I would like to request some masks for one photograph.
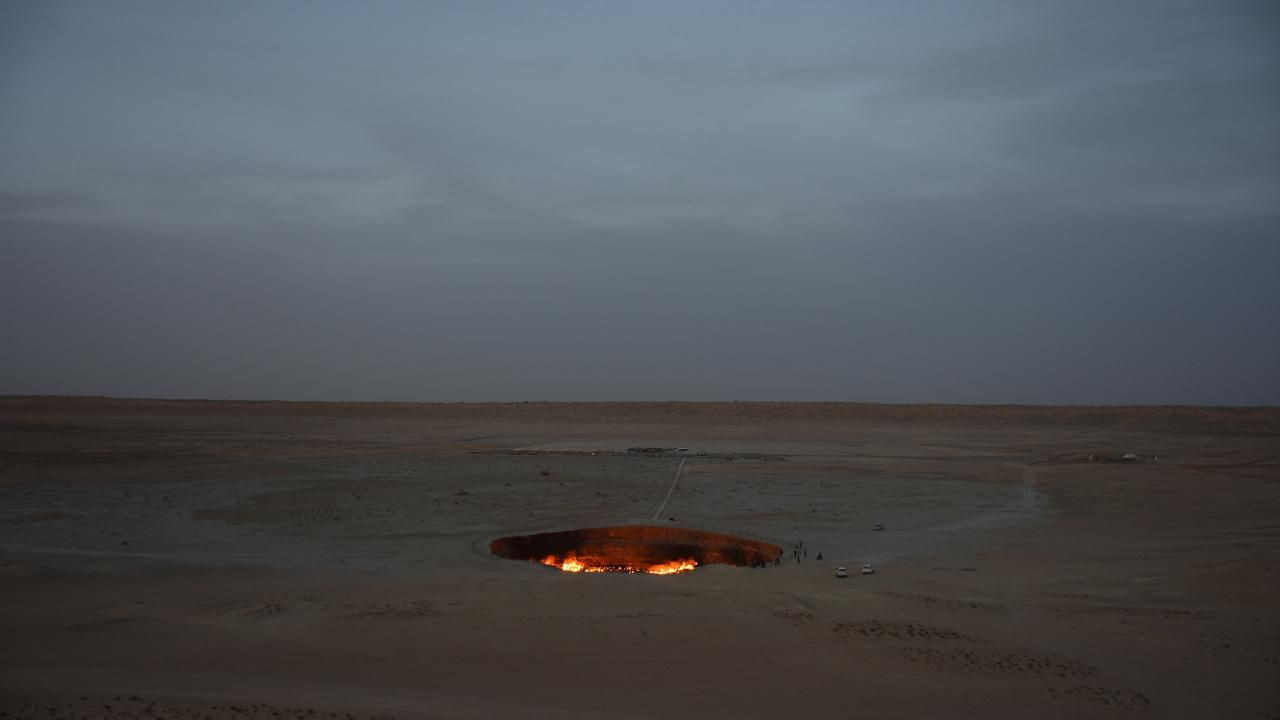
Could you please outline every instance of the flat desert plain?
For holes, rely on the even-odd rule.
[[[323,404],[9,397],[0,403],[0,718],[732,718],[925,717],[1280,718],[1280,413],[1277,409],[897,406],[833,404],[703,403]],[[572,573],[490,554],[490,541],[507,535],[627,524],[653,524],[734,534],[783,546],[783,563],[760,568],[707,565],[676,575]]]

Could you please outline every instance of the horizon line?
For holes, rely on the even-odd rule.
[[[98,395],[74,394],[20,394],[0,394],[0,400],[87,400],[241,404],[430,405],[603,405],[608,404],[649,405],[674,404],[697,405],[730,404],[753,405],[837,405],[881,407],[1043,408],[1089,408],[1110,409],[1133,408],[1160,409],[1223,409],[1280,410],[1280,405],[1255,404],[1248,405],[1179,403],[1028,403],[994,402],[891,402],[844,400],[771,400],[749,399],[719,400],[685,400],[677,399],[643,400],[610,399],[594,400],[552,400],[548,399],[504,400],[350,400],[247,398],[220,398]]]

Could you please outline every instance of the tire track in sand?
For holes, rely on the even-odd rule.
[[[667,506],[678,482],[681,476],[684,471],[686,460],[682,458],[676,473],[667,489],[665,496],[652,515],[651,519],[657,521],[660,517]]]

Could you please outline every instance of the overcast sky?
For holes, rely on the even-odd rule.
[[[1280,404],[1280,6],[1273,2],[636,2],[61,2],[0,2],[0,393],[341,400],[734,399],[931,402]]]

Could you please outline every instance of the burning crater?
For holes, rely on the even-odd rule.
[[[499,538],[490,543],[492,554],[508,559],[538,562],[569,572],[609,572],[671,574],[690,571],[701,565],[718,563],[739,566],[753,566],[774,562],[783,552],[779,546],[732,535],[669,527],[627,525],[591,528]]]

